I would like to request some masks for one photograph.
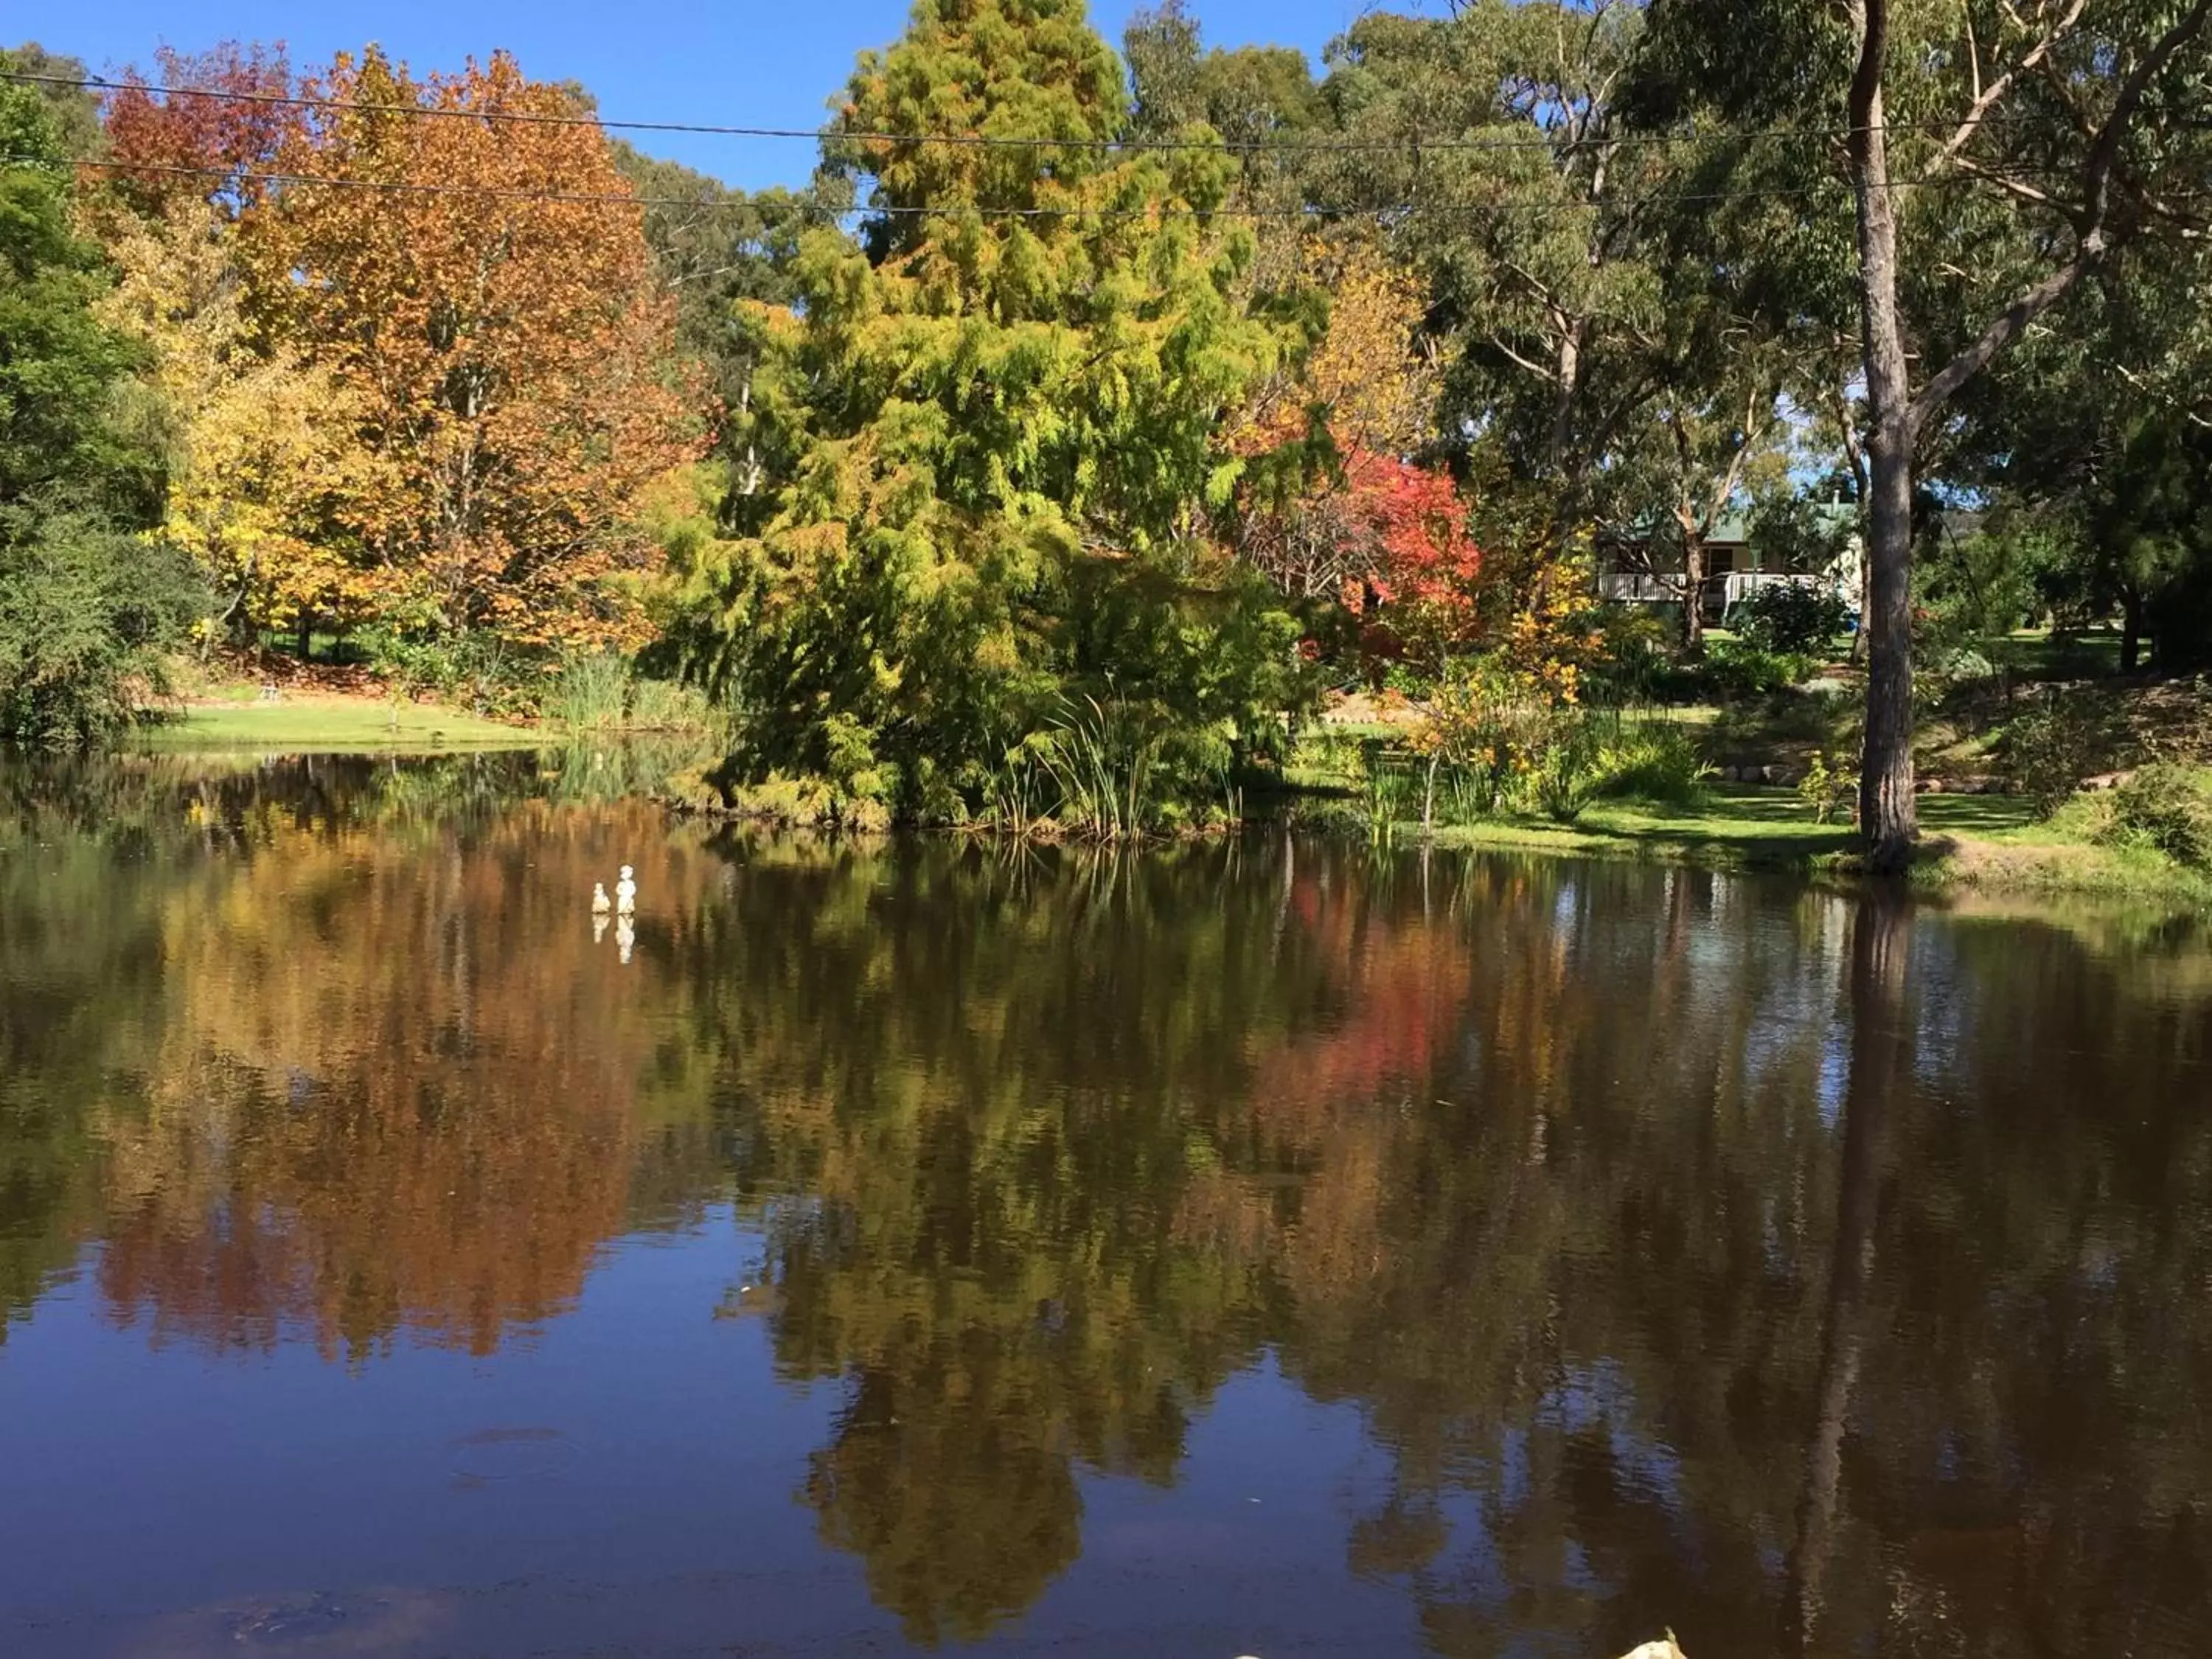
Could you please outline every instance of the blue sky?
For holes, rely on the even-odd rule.
[[[533,78],[580,81],[595,92],[605,117],[803,128],[816,127],[860,49],[891,41],[903,27],[909,0],[726,0],[719,7],[638,0],[611,5],[569,0],[12,0],[0,45],[29,40],[82,59],[95,71],[148,62],[160,43],[190,51],[225,40],[286,41],[295,65],[326,60],[334,51],[375,40],[419,70],[458,66],[466,56],[507,47]],[[1209,45],[1267,41],[1297,46],[1317,61],[1323,45],[1368,7],[1355,0],[1192,0]],[[747,188],[805,179],[813,163],[812,146],[805,143],[650,134],[641,146]],[[1145,0],[1091,0],[1093,23],[1117,44],[1125,21]]]

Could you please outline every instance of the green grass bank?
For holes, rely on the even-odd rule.
[[[2039,820],[2028,801],[2011,796],[1930,794],[1920,799],[1923,848],[1910,878],[1922,890],[2068,894],[2152,904],[2175,910],[2212,910],[2212,878],[2148,846],[2114,845],[2100,839],[2101,802],[2084,796],[2048,820]],[[1850,874],[1862,870],[1855,831],[1846,824],[1817,823],[1812,808],[1790,790],[1720,784],[1692,807],[1618,799],[1592,805],[1571,825],[1523,813],[1437,828],[1433,844],[1446,848],[1500,847],[1575,855],[1650,860],[1727,870]],[[1393,839],[1418,845],[1419,824],[1394,825]]]
[[[468,749],[536,747],[546,742],[546,733],[532,728],[483,719],[463,710],[433,704],[336,695],[301,694],[271,702],[210,701],[191,702],[140,729],[139,744],[152,749],[255,749],[331,752],[428,752]]]

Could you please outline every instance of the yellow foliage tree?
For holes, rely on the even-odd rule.
[[[1338,238],[1310,237],[1302,246],[1291,283],[1328,295],[1327,327],[1304,356],[1261,384],[1232,429],[1232,443],[1243,454],[1271,448],[1304,435],[1311,414],[1318,410],[1339,453],[1358,450],[1403,459],[1420,449],[1431,437],[1441,373],[1431,344],[1422,334],[1425,294],[1416,276],[1392,265],[1372,238],[1355,235]]]
[[[363,400],[343,378],[280,345],[265,345],[243,309],[235,222],[203,199],[172,200],[150,217],[115,210],[101,228],[119,279],[102,303],[107,321],[148,347],[149,376],[168,437],[167,516],[156,533],[190,553],[204,569],[222,603],[221,619],[236,633],[315,615],[343,628],[372,612],[379,595],[379,579],[338,526],[381,494],[389,471],[356,441]]]

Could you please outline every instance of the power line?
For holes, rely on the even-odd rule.
[[[1308,204],[1283,209],[1228,205],[1210,209],[1157,205],[1136,208],[1102,206],[1033,207],[869,205],[826,211],[824,216],[918,217],[1053,220],[1170,218],[1300,221],[1446,213],[1475,216],[1521,210],[1561,214],[1591,204],[1533,198],[1450,203],[1411,199],[1383,204]],[[463,195],[491,199],[619,206],[757,210],[757,204],[739,197],[702,198],[392,180],[166,163],[92,160],[56,162],[41,156],[0,155],[0,164],[200,178],[228,183],[363,190],[398,195]],[[1812,199],[1813,192],[1802,186],[1653,194],[1632,199],[1632,209],[1666,205],[1709,205],[1747,199]],[[1891,189],[1954,187],[1978,182],[1966,174],[1893,181]],[[2191,192],[2168,200],[2196,200],[2212,192]]]
[[[1295,155],[1311,154],[1437,153],[1533,150],[1556,153],[1563,149],[1678,145],[1685,137],[1668,134],[1610,134],[1600,139],[1558,136],[1430,138],[1416,134],[1392,139],[1213,140],[1128,138],[1100,139],[940,132],[905,133],[887,131],[787,128],[611,118],[583,114],[562,114],[311,98],[298,95],[116,81],[99,76],[66,76],[0,70],[0,80],[63,88],[219,100],[270,106],[611,131],[821,142],[827,140],[974,148],[1125,153],[1186,152]],[[1849,127],[1811,126],[1723,131],[1698,137],[1747,142],[1805,139],[1840,142],[1850,136]],[[2028,124],[2019,118],[1984,118],[1978,121],[1889,122],[1886,131],[1951,134],[1965,125],[1978,130]]]

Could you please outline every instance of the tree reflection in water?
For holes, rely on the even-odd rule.
[[[1275,840],[1127,856],[709,836],[528,768],[479,761],[411,769],[325,763],[233,773],[156,763],[6,783],[0,902],[0,1297],[23,1309],[89,1247],[107,1308],[162,1340],[260,1348],[302,1340],[362,1366],[402,1340],[486,1352],[571,1304],[608,1241],[733,1201],[768,1241],[760,1308],[782,1376],[842,1383],[846,1401],[798,1494],[916,1642],[975,1639],[1028,1607],[1081,1556],[1085,1478],[1177,1481],[1193,1424],[1262,1354],[1312,1399],[1354,1405],[1390,1473],[1346,1524],[1352,1570],[1405,1588],[1438,1651],[1617,1650],[1670,1623],[1690,1651],[2155,1651],[2206,1610],[2212,1451],[2193,1404],[2209,1362],[2206,1075],[2212,970],[2200,938],[1910,910],[1896,902],[1686,872],[1495,859],[1412,860]],[[590,925],[590,889],[628,861],[647,896],[629,969]]]

